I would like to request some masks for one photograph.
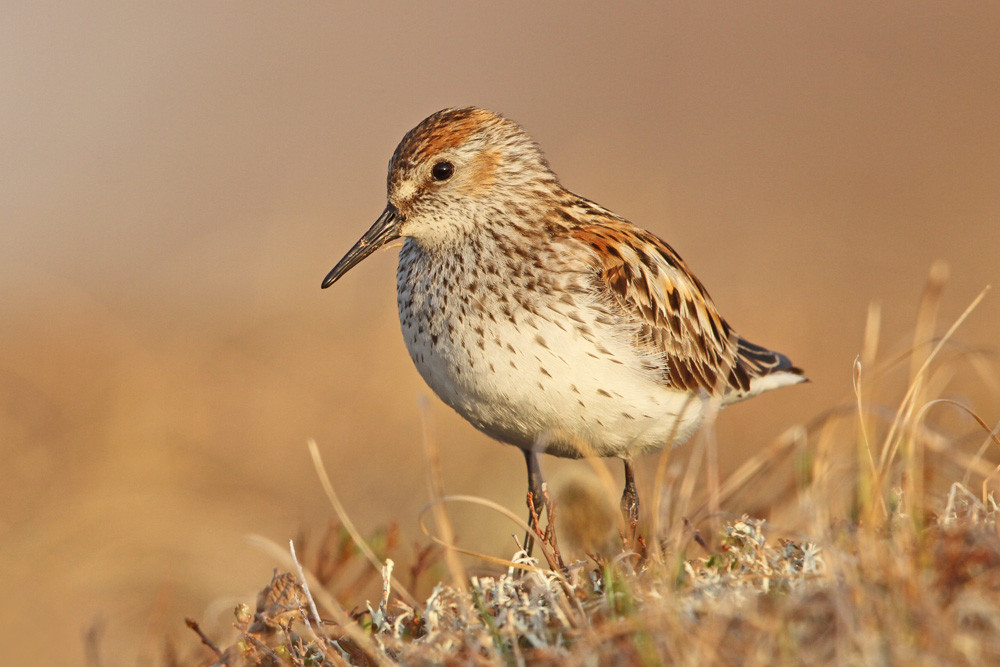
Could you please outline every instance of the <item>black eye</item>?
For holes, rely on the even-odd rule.
[[[447,161],[439,161],[432,166],[432,176],[434,180],[441,181],[447,180],[453,175],[454,167],[452,163]]]

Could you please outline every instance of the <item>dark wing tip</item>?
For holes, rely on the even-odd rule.
[[[802,369],[794,365],[789,358],[782,354],[768,349],[741,338],[738,341],[738,350],[737,354],[740,360],[745,363],[750,374],[758,377],[780,372],[786,372],[802,376],[804,380],[808,381]]]

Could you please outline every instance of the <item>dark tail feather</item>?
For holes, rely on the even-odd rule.
[[[738,342],[737,356],[751,377],[759,377],[782,371],[804,376],[803,370],[797,367],[785,356],[740,338]]]

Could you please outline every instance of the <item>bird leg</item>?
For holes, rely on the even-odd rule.
[[[536,451],[525,449],[524,454],[527,466],[528,480],[527,504],[529,509],[528,524],[531,530],[525,535],[524,550],[529,557],[532,553],[534,541],[534,534],[538,532],[537,522],[541,515],[544,505],[543,481]]]
[[[625,484],[621,500],[621,510],[626,523],[633,537],[638,523],[639,511],[639,499],[635,483],[633,466],[629,458],[623,459],[624,464]]]

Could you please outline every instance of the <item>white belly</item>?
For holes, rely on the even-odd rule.
[[[400,321],[406,346],[420,374],[438,396],[477,428],[498,440],[526,449],[534,448],[561,456],[578,457],[591,453],[602,456],[630,456],[682,442],[697,428],[705,409],[705,399],[672,390],[652,378],[628,337],[599,322],[598,314],[579,302],[572,306],[541,293],[529,311],[503,296],[504,285],[480,287],[478,298],[462,299],[452,282],[449,293],[440,286],[450,284],[439,276],[421,275],[422,283],[401,267],[399,286]]]

